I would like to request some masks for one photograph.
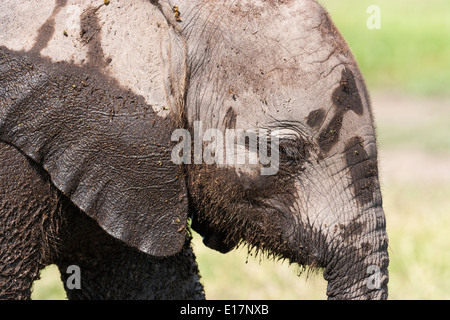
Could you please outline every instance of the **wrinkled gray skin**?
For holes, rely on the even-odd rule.
[[[376,140],[368,93],[353,56],[326,13],[316,2],[309,0],[227,1],[179,0],[177,13],[171,1],[112,1],[106,6],[103,1],[47,0],[36,4],[28,1],[5,0],[0,3],[0,185],[0,298],[29,298],[31,282],[38,277],[38,270],[52,262],[58,265],[65,281],[67,265],[79,265],[82,275],[82,290],[68,290],[69,298],[112,299],[116,298],[203,299],[204,295],[190,241],[187,219],[192,218],[192,228],[202,235],[207,246],[225,253],[242,242],[259,251],[284,258],[299,265],[323,268],[330,299],[387,299],[388,270],[388,242],[378,178]],[[280,168],[274,176],[261,175],[262,165],[175,165],[171,160],[171,133],[178,128],[192,130],[194,121],[202,121],[203,129],[279,129]]]

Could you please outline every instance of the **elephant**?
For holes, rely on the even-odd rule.
[[[369,93],[354,56],[325,9],[314,0],[254,0],[250,1],[162,0],[111,1],[43,0],[38,4],[25,0],[3,0],[0,4],[0,167],[0,297],[7,299],[30,299],[31,286],[42,268],[53,263],[59,267],[69,299],[206,299],[191,241],[193,230],[202,236],[204,245],[224,254],[241,245],[262,254],[323,272],[329,299],[388,299],[388,238],[379,179],[375,125]],[[226,147],[226,161],[219,159],[223,152],[220,136],[247,155],[242,162]],[[69,266],[79,267],[82,288],[69,288]]]

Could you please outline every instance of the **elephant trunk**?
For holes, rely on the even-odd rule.
[[[388,251],[388,239],[385,224],[385,218],[383,210],[381,206],[366,209],[363,214],[358,216],[358,221],[353,220],[344,229],[343,235],[344,239],[335,250],[324,272],[324,277],[328,282],[327,294],[329,299],[357,299],[362,300],[383,299],[387,299],[388,293],[387,285],[388,281],[388,266],[389,262]]]

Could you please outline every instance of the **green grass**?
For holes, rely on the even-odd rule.
[[[249,256],[246,248],[242,248],[225,255],[213,251],[205,247],[197,236],[194,242],[194,247],[198,260],[200,270],[208,299],[236,299],[240,300],[255,299],[277,300],[310,299],[325,299],[327,285],[324,279],[316,273],[303,272],[299,277],[299,269],[297,265],[290,265],[286,262],[276,261],[265,258]]]
[[[394,89],[421,94],[443,94],[450,93],[450,2],[446,0],[432,0],[428,1],[416,0],[319,0],[331,14],[332,18],[346,39],[356,58],[370,88],[375,89]],[[379,5],[381,12],[381,29],[368,29],[366,22],[370,15],[366,12],[369,5]]]
[[[66,294],[63,287],[62,283],[60,279],[60,274],[58,268],[53,265],[48,267],[41,272],[41,279],[35,282],[33,287],[32,300],[61,300],[66,299]]]

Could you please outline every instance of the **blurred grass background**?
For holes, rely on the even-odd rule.
[[[359,64],[372,96],[374,112],[376,119],[380,153],[380,171],[390,244],[390,299],[450,299],[450,73],[450,0],[321,0],[349,44]],[[224,256],[204,247],[199,237],[195,234],[194,246],[208,299],[325,299],[326,284],[320,273],[297,276],[298,267],[248,256],[245,247]],[[33,299],[66,299],[57,269],[52,266],[43,271],[41,280],[35,283]],[[366,25],[369,15],[366,11],[370,5],[378,5],[381,10],[381,29],[369,30]]]
[[[450,2],[446,0],[432,0],[428,1],[412,0],[319,0],[330,13],[335,23],[346,39],[356,57],[370,89],[384,89],[388,88],[418,94],[434,95],[448,93],[450,85]],[[366,8],[374,4],[380,8],[381,16],[381,29],[370,30],[365,26],[369,15]]]

